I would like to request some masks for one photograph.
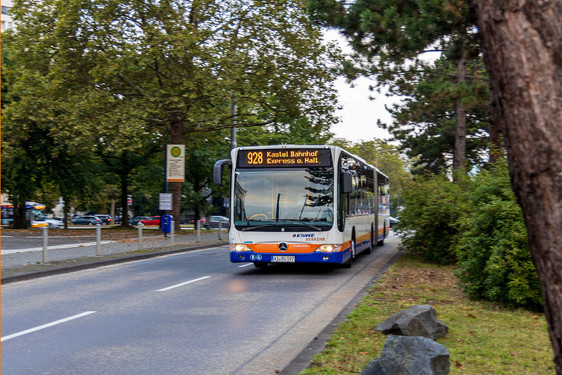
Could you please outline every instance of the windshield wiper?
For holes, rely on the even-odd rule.
[[[239,229],[242,231],[247,231],[261,228],[273,226],[279,226],[283,227],[279,224],[275,223],[266,223],[268,224],[264,224],[256,226],[249,226],[245,228]]]
[[[322,228],[309,224],[305,222],[293,222],[291,223],[285,223],[281,224],[277,223],[270,223],[254,226],[250,226],[240,229],[242,231],[248,231],[266,227],[282,227],[280,228],[295,226],[304,226],[308,227],[317,231],[322,231]]]
[[[322,230],[322,228],[309,224],[305,222],[297,222],[289,225],[289,226],[294,225],[299,225],[306,226],[315,230],[320,231]]]

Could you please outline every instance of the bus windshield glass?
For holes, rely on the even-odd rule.
[[[333,224],[334,184],[334,168],[323,168],[315,167],[298,169],[294,168],[256,169],[237,169],[235,176],[235,184],[233,201],[234,223],[239,230],[252,230],[277,231],[287,229],[293,231],[330,230]]]

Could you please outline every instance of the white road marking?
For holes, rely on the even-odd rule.
[[[252,263],[248,263],[246,264],[245,264],[238,266],[240,268],[247,267],[252,265]]]
[[[182,283],[178,284],[172,286],[157,290],[158,291],[165,291],[186,285],[203,280],[208,278],[211,276],[206,276],[199,278]]]
[[[13,334],[7,336],[1,337],[0,341],[5,341],[17,337],[37,331],[50,327],[70,321],[79,318],[95,313],[95,311],[89,311],[69,317],[65,318],[49,323],[33,328],[26,330]]]
[[[63,249],[70,248],[76,248],[83,247],[96,246],[98,242],[85,242],[83,243],[78,243],[62,245],[48,246],[47,250]],[[10,250],[1,250],[1,254],[5,255],[10,254],[25,252],[32,252],[43,251],[43,247],[32,247],[34,248],[29,248]],[[105,244],[114,243],[118,241],[107,241],[100,241],[100,244],[104,245]]]

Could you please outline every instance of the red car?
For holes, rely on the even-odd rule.
[[[147,219],[140,221],[143,225],[152,226],[159,226],[161,221],[161,220],[160,216],[152,216]]]

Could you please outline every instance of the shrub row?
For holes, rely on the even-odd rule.
[[[409,251],[422,254],[428,260],[442,264],[456,264],[458,268],[457,275],[464,291],[472,297],[486,299],[514,307],[522,307],[532,310],[541,310],[543,305],[541,289],[531,255],[522,213],[511,187],[506,163],[497,165],[490,170],[483,170],[478,175],[454,183],[442,176],[426,176],[412,181],[403,191],[405,207],[400,214],[400,221],[395,228],[402,239],[402,245]]]

